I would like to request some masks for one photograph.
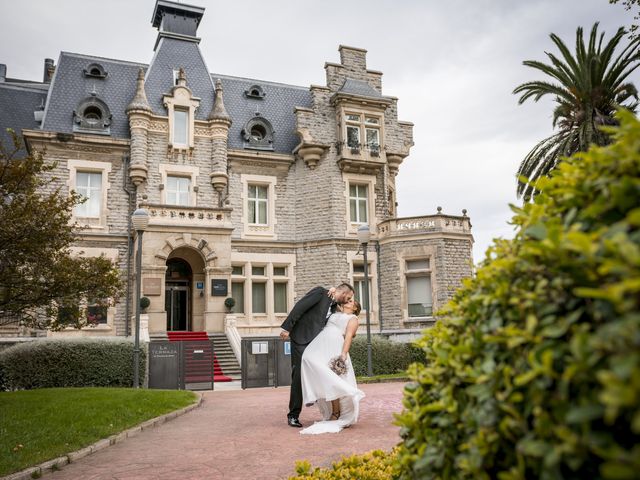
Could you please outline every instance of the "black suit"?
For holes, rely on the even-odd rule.
[[[327,290],[321,287],[315,287],[296,303],[281,327],[288,332],[291,340],[291,352],[292,378],[288,416],[298,418],[302,408],[301,361],[303,353],[307,345],[315,338],[325,325],[327,320],[327,315],[332,303]]]

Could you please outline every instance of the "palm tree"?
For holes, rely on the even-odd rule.
[[[574,56],[557,35],[551,33],[550,37],[561,53],[561,59],[551,53],[545,52],[550,60],[550,64],[537,61],[523,61],[524,65],[534,68],[551,77],[554,81],[531,81],[518,86],[512,93],[521,95],[519,105],[532,97],[535,102],[546,95],[553,95],[557,105],[553,112],[553,127],[559,131],[538,143],[527,155],[521,163],[517,173],[518,179],[517,194],[527,200],[536,194],[534,184],[537,179],[546,175],[555,168],[562,157],[581,151],[586,151],[591,144],[604,145],[609,144],[609,135],[598,127],[617,124],[614,114],[617,108],[625,108],[635,112],[638,102],[638,92],[633,84],[624,80],[640,65],[640,38],[633,38],[614,60],[614,52],[626,33],[623,27],[603,46],[604,34],[598,35],[598,23],[594,23],[587,46],[584,42],[582,27],[576,30],[576,50]]]

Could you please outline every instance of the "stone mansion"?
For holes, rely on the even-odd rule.
[[[166,339],[169,331],[188,331],[245,336],[274,335],[296,300],[315,285],[332,286],[345,281],[355,286],[357,298],[362,299],[365,286],[363,252],[356,235],[359,227],[367,224],[372,232],[368,255],[371,332],[399,339],[415,335],[433,322],[433,314],[472,271],[472,236],[469,216],[435,212],[412,218],[397,218],[396,177],[413,144],[413,124],[397,119],[397,98],[383,94],[381,72],[367,68],[365,49],[339,46],[339,63],[325,63],[326,84],[303,87],[210,72],[200,50],[197,30],[205,8],[164,0],[156,0],[151,21],[158,33],[149,64],[61,51],[57,61],[45,59],[42,83],[8,77],[7,65],[0,65],[0,138],[7,143],[6,128],[19,132],[30,150],[45,151],[45,159],[56,163],[57,186],[82,194],[88,200],[73,210],[78,228],[77,255],[105,255],[120,267],[129,292],[112,307],[91,309],[99,324],[79,331],[67,330],[61,335],[128,336],[133,330],[135,281],[140,274],[142,294],[152,301],[147,310],[149,339]],[[146,208],[151,218],[143,237],[141,272],[135,272],[136,238],[130,222],[133,210]],[[237,301],[231,315],[224,303],[229,296]],[[11,336],[21,332],[5,328],[0,335]],[[425,205],[434,203],[425,188]]]

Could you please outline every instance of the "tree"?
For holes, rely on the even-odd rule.
[[[626,10],[629,11],[635,6],[640,9],[640,0],[622,0],[622,3]],[[635,38],[637,35],[638,23],[632,23],[630,27],[629,38]],[[640,10],[633,17],[634,22],[638,22],[640,19]],[[620,0],[608,0],[612,4],[617,4]]]
[[[626,108],[634,113],[638,103],[638,92],[634,85],[625,79],[640,65],[640,38],[632,39],[618,56],[613,56],[625,33],[622,28],[604,45],[604,33],[598,36],[598,23],[593,25],[587,46],[584,41],[582,27],[578,28],[576,34],[576,51],[573,55],[562,40],[553,33],[549,36],[560,52],[560,57],[547,52],[550,64],[532,60],[524,61],[524,65],[534,68],[551,77],[554,81],[531,81],[518,86],[512,93],[520,94],[519,105],[532,98],[535,102],[548,95],[555,97],[556,106],[553,113],[553,127],[558,128],[558,132],[538,143],[525,157],[518,168],[517,192],[527,200],[536,194],[534,181],[549,174],[563,158],[579,151],[586,151],[591,143],[602,146],[610,143],[610,136],[599,127],[617,124],[614,114],[617,108]]]
[[[40,152],[26,153],[18,136],[10,130],[14,145],[8,150],[0,141],[0,325],[21,321],[27,326],[56,329],[68,326],[82,327],[91,322],[86,313],[87,301],[105,306],[121,295],[122,285],[118,269],[106,257],[88,258],[72,257],[69,246],[76,240],[75,226],[70,223],[72,208],[84,200],[76,192],[68,194],[55,187],[55,179],[50,175],[55,165],[46,162]]]

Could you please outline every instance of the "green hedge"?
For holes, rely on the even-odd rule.
[[[345,480],[349,479],[366,480],[391,480],[397,477],[398,473],[396,465],[396,454],[395,450],[391,452],[385,452],[381,450],[375,450],[364,454],[347,457],[343,457],[340,461],[334,462],[330,468],[312,467],[308,461],[300,461],[296,462],[296,475],[288,478],[290,480]]]
[[[405,388],[404,409],[398,420],[404,440],[399,453],[402,478],[498,480],[545,479],[638,479],[640,470],[640,122],[630,114],[620,114],[622,124],[615,134],[615,144],[564,160],[550,179],[542,179],[536,186],[541,192],[532,203],[516,209],[513,223],[519,227],[513,240],[496,242],[476,276],[458,291],[443,320],[425,333],[422,343],[427,356],[426,365],[410,368],[411,383]]]
[[[374,375],[392,374],[406,371],[409,365],[414,362],[423,362],[425,357],[424,351],[420,348],[410,343],[400,343],[391,341],[377,335],[372,335],[372,365]],[[367,358],[366,335],[357,335],[354,339],[350,351],[350,355],[356,376],[363,376],[367,374]]]
[[[4,382],[4,389],[9,390],[61,387],[130,387],[133,381],[133,342],[126,339],[105,339],[83,338],[81,339],[50,339],[36,340],[13,346],[0,352],[0,382]],[[145,375],[146,353],[141,347],[140,358],[140,380],[142,385]]]

